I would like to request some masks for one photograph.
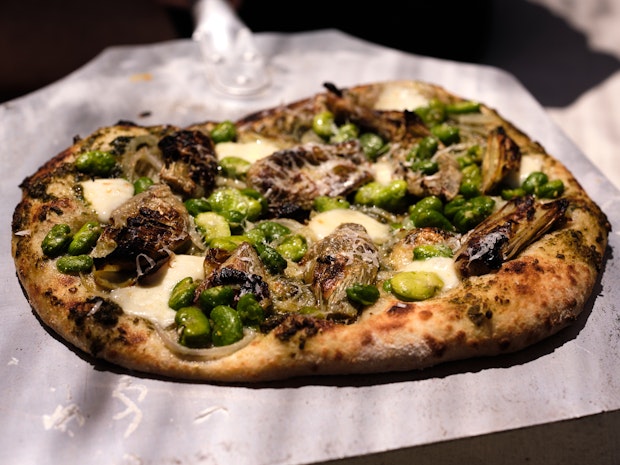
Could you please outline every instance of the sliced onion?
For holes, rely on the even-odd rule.
[[[230,345],[198,349],[186,347],[179,343],[176,339],[177,335],[175,331],[167,330],[157,323],[153,322],[155,328],[167,347],[173,352],[184,357],[200,360],[216,360],[231,355],[249,344],[256,336],[258,332],[244,327],[244,335],[242,339]]]

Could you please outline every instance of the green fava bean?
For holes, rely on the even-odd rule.
[[[229,237],[231,233],[230,227],[226,219],[220,214],[213,212],[205,212],[198,214],[195,218],[195,223],[207,243],[216,238],[225,237]]]
[[[415,160],[421,161],[430,159],[436,152],[438,148],[438,141],[435,137],[427,136],[420,140],[410,152],[409,157]]]
[[[447,104],[445,108],[448,114],[456,114],[475,113],[480,112],[480,107],[481,107],[480,103],[473,101],[460,101],[451,104]]]
[[[226,305],[230,306],[233,304],[235,296],[235,290],[229,286],[223,285],[221,286],[215,286],[204,290],[200,293],[198,302],[201,308],[208,314],[216,307],[222,305]]]
[[[537,195],[542,198],[558,198],[563,194],[564,190],[564,185],[563,181],[558,179],[550,181],[538,187]]]
[[[414,260],[425,260],[436,257],[444,257],[451,258],[453,254],[452,250],[448,246],[444,244],[426,244],[415,247],[413,251],[413,256]]]
[[[416,301],[425,300],[434,296],[437,292],[443,288],[444,284],[440,277],[436,273],[420,271],[411,271],[409,272],[403,272],[395,274],[390,280],[391,288],[392,293],[402,300],[411,301]]]
[[[246,236],[240,235],[233,235],[226,237],[217,237],[212,239],[209,243],[209,247],[214,248],[222,249],[231,252],[235,250],[240,244],[244,242],[248,242],[252,243],[250,239]]]
[[[194,348],[200,348],[208,346],[211,342],[211,327],[209,320],[199,307],[192,306],[179,308],[175,316],[175,322],[179,328],[179,343],[187,347]]]
[[[194,299],[194,296],[197,285],[191,277],[186,277],[177,283],[173,288],[169,297],[168,306],[174,310],[178,310],[183,307],[191,306]]]
[[[338,128],[336,133],[330,139],[330,143],[337,143],[344,142],[350,140],[357,139],[359,135],[359,128],[355,124],[351,123],[346,123],[339,127]]]
[[[41,245],[43,253],[49,257],[55,257],[65,252],[72,238],[70,228],[67,224],[57,224],[52,227],[43,240]]]
[[[318,212],[324,212],[329,210],[338,209],[347,209],[350,207],[350,203],[344,197],[338,197],[320,196],[314,199],[314,209]]]
[[[135,180],[133,184],[134,186],[134,194],[136,195],[145,191],[154,184],[154,182],[151,178],[147,177],[141,177]]]
[[[272,242],[281,238],[291,233],[290,228],[280,223],[273,221],[265,221],[256,225],[255,229],[260,230],[264,235],[266,242]]]
[[[416,108],[414,111],[423,121],[427,126],[434,126],[444,121],[446,117],[445,105],[437,99],[432,99],[428,105]]]
[[[212,341],[215,346],[222,346],[229,345],[243,339],[243,326],[241,318],[235,309],[226,305],[217,305],[211,312],[210,317],[213,323],[212,336]]]
[[[283,272],[287,268],[288,264],[286,260],[276,249],[268,245],[264,244],[256,244],[254,245],[259,255],[259,257],[270,273],[275,275]]]
[[[95,221],[91,221],[84,224],[73,237],[68,247],[68,253],[71,255],[80,255],[89,253],[95,245],[102,231],[100,224]]]
[[[548,178],[547,175],[539,171],[534,172],[530,173],[522,184],[522,189],[528,194],[535,194],[540,186],[548,182]]]
[[[448,145],[454,144],[460,140],[460,133],[459,128],[446,124],[441,124],[431,128],[431,133],[440,140],[443,144]]]
[[[386,146],[384,141],[378,134],[372,133],[363,133],[359,138],[360,143],[365,154],[369,159],[374,161],[385,150]]]
[[[227,142],[233,141],[236,137],[236,127],[234,123],[230,120],[226,120],[217,124],[212,130],[210,135],[214,143]]]
[[[237,303],[236,309],[244,325],[253,326],[260,324],[265,318],[265,312],[254,294],[249,293],[241,295]]]
[[[111,153],[103,151],[94,150],[94,151],[85,152],[76,158],[75,165],[78,171],[89,174],[99,176],[108,176],[116,166],[116,158]]]
[[[410,207],[409,212],[411,215],[415,215],[419,212],[425,210],[432,210],[440,212],[444,211],[443,210],[443,203],[441,199],[437,196],[432,195],[423,198],[414,205]]]
[[[184,205],[191,216],[195,217],[201,213],[206,212],[211,210],[211,207],[208,201],[204,198],[192,198],[185,201]]]
[[[242,178],[246,175],[248,171],[252,164],[246,160],[239,157],[229,156],[221,159],[219,165],[222,170],[224,175],[229,178],[238,179]]]
[[[440,212],[433,210],[423,210],[418,212],[414,217],[412,214],[411,218],[413,222],[415,227],[419,228],[428,227],[434,227],[442,229],[447,231],[451,231],[454,229],[453,226],[447,218]]]
[[[294,262],[297,262],[303,258],[308,250],[307,241],[302,235],[296,234],[284,238],[280,244],[276,247],[276,251],[283,257]]]
[[[329,111],[323,111],[318,113],[313,117],[312,128],[315,133],[321,137],[325,139],[329,138],[335,133],[337,129],[335,123],[335,118],[333,113]]]
[[[375,286],[358,283],[356,283],[352,286],[346,288],[346,294],[349,300],[354,303],[359,305],[366,306],[374,304],[378,299],[380,295],[379,290]]]
[[[62,273],[66,274],[70,274],[90,271],[92,268],[94,263],[92,258],[88,255],[65,255],[57,259],[56,266],[58,270]]]

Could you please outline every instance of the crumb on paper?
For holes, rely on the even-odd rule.
[[[8,363],[9,367],[11,365],[13,365],[15,366],[19,364],[19,360],[15,357],[11,357],[10,361]]]
[[[130,80],[132,82],[142,82],[149,81],[153,79],[153,77],[151,73],[146,72],[144,73],[138,73],[131,75]]]
[[[51,415],[43,415],[43,424],[45,429],[48,430],[54,429],[62,432],[66,432],[69,436],[73,437],[74,435],[73,431],[69,429],[69,425],[71,422],[75,423],[80,427],[84,425],[85,419],[79,408],[76,404],[71,403],[66,406],[58,405],[55,410]]]
[[[126,408],[113,416],[113,420],[121,420],[128,416],[132,415],[132,418],[124,433],[124,438],[129,437],[138,427],[141,422],[143,415],[141,410],[135,401],[126,394],[131,391],[136,391],[138,394],[136,400],[138,403],[143,401],[147,394],[148,390],[144,385],[132,383],[130,378],[125,376],[121,378],[119,384],[114,390],[111,396],[118,399],[124,404]]]

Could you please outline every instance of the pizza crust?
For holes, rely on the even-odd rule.
[[[52,224],[63,222],[75,227],[96,216],[76,192],[63,167],[73,161],[83,146],[95,138],[103,148],[120,134],[162,134],[174,131],[172,127],[145,128],[129,126],[117,126],[80,141],[48,162],[22,184],[24,196],[14,212],[12,250],[18,276],[31,305],[42,321],[70,344],[94,356],[129,369],[174,378],[223,382],[256,382],[310,375],[369,373],[412,370],[430,367],[447,361],[503,354],[520,350],[556,333],[576,320],[593,290],[601,269],[610,227],[606,217],[562,163],[548,155],[540,145],[506,122],[504,127],[525,152],[543,154],[545,171],[564,182],[569,205],[563,222],[494,272],[463,279],[459,286],[437,297],[422,302],[403,302],[381,289],[381,297],[374,305],[365,308],[357,320],[349,324],[302,318],[292,313],[280,326],[265,334],[257,333],[247,345],[229,355],[213,360],[202,360],[172,352],[153,322],[125,313],[87,276],[60,274],[55,267],[55,261],[44,256],[39,245]],[[274,137],[293,128],[287,107],[280,107],[243,118],[238,124],[242,133]],[[372,107],[386,87],[423,89],[429,95],[455,101],[459,98],[431,84],[406,81],[359,86],[351,89],[358,99]],[[324,97],[320,95],[293,104],[289,107],[308,114],[314,113]],[[213,123],[204,123],[194,128],[211,128]],[[499,116],[494,110],[484,107],[484,111]]]

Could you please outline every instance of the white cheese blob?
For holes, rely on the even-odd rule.
[[[390,183],[393,179],[393,172],[394,174],[393,164],[388,161],[380,160],[372,164],[372,168],[373,174],[375,181],[386,185]]]
[[[513,172],[507,177],[506,182],[511,188],[518,188],[532,172],[542,171],[543,167],[543,158],[541,155],[533,154],[522,156],[519,168]]]
[[[115,289],[111,293],[111,299],[123,308],[125,313],[142,317],[159,324],[160,326],[165,327],[173,323],[176,312],[167,305],[172,289],[178,282],[187,277],[191,277],[195,280],[204,279],[204,272],[203,267],[204,257],[185,255],[174,255],[171,260],[154,274],[148,278],[148,282],[142,283],[127,287]]]
[[[459,284],[459,279],[454,265],[454,261],[452,258],[444,257],[434,257],[424,260],[414,260],[396,271],[402,272],[407,271],[423,271],[436,273],[444,283],[443,291],[451,289],[455,287]]]
[[[407,85],[406,83],[402,85],[396,85],[386,86],[379,95],[374,107],[378,110],[396,110],[400,111],[409,110],[413,110],[419,107],[428,105],[429,101],[425,96],[421,94],[415,86]]]
[[[223,142],[216,144],[215,148],[218,159],[221,159],[225,157],[237,157],[253,163],[271,154],[280,149],[279,146],[270,141],[258,138],[256,140],[248,142]]]
[[[112,211],[130,199],[134,194],[134,185],[125,179],[96,179],[87,181],[81,183],[84,197],[97,214],[100,222],[108,222]]]
[[[313,217],[308,224],[308,226],[319,240],[327,236],[331,233],[340,225],[344,223],[356,223],[365,227],[374,243],[381,244],[389,240],[390,236],[390,227],[359,211],[344,209],[333,209],[318,214]]]

